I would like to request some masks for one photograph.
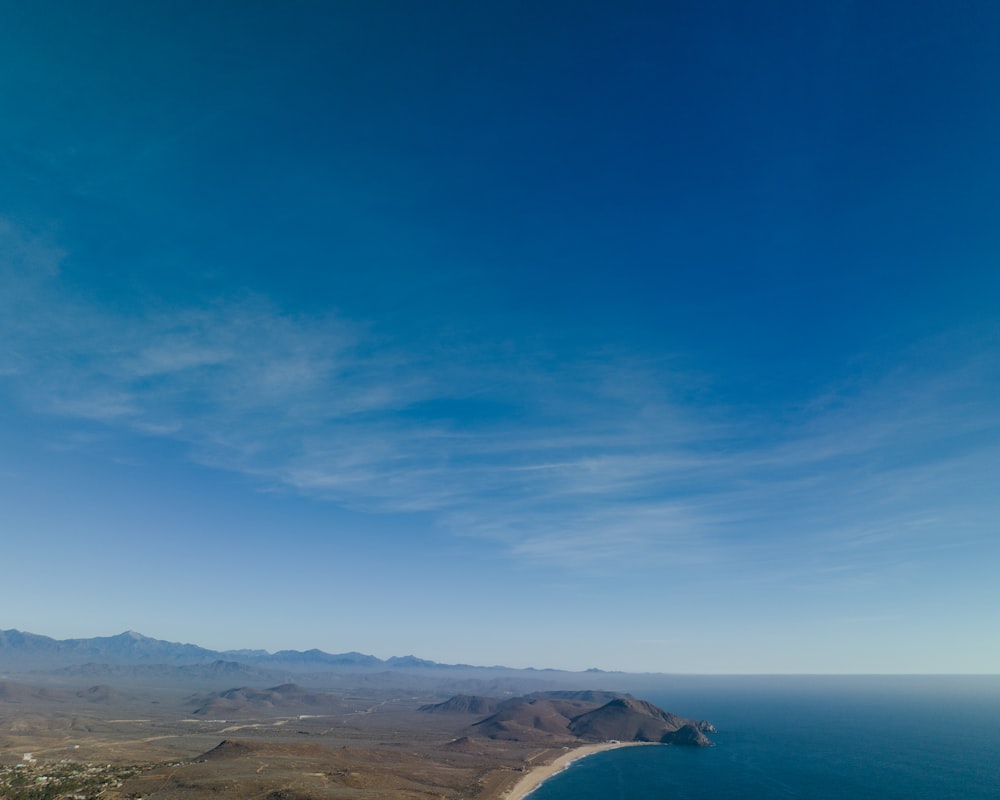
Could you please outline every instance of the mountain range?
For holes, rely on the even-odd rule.
[[[93,662],[122,665],[153,664],[206,664],[219,661],[274,667],[294,671],[314,670],[327,667],[361,669],[512,669],[501,666],[476,666],[465,664],[444,664],[407,655],[384,659],[355,651],[333,654],[317,649],[303,651],[283,650],[272,653],[262,649],[249,649],[217,651],[190,644],[175,643],[149,637],[134,631],[128,631],[113,636],[59,640],[46,636],[10,629],[0,631],[0,666],[9,665],[51,668]],[[527,672],[556,672],[560,670],[537,670],[528,667]],[[591,669],[586,673],[601,673],[601,670]]]
[[[59,640],[46,636],[11,629],[0,631],[0,666],[10,666],[48,669],[95,662],[111,665],[163,664],[178,665],[207,664],[220,660],[252,665],[273,666],[288,670],[345,667],[357,669],[404,668],[442,668],[451,667],[469,669],[469,665],[444,665],[410,656],[394,657],[385,660],[358,652],[332,654],[316,649],[304,651],[286,650],[270,653],[265,650],[243,650],[217,651],[190,644],[175,643],[148,637],[134,631],[127,631],[114,636]]]
[[[169,686],[231,687],[235,685],[264,687],[290,683],[343,690],[361,688],[431,691],[446,695],[456,693],[513,695],[533,691],[566,687],[596,686],[613,673],[618,689],[630,676],[591,669],[583,672],[459,664],[443,664],[409,655],[384,659],[354,651],[333,654],[318,649],[270,651],[255,649],[217,651],[195,645],[162,641],[130,630],[114,636],[62,640],[14,629],[0,630],[0,679],[23,676],[61,683],[104,683],[148,685],[151,680]]]

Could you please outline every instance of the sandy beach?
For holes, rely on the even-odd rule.
[[[550,763],[533,767],[504,795],[502,800],[521,800],[546,780],[567,768],[572,762],[599,752],[624,747],[645,745],[651,743],[641,742],[616,742],[589,745],[573,748]]]

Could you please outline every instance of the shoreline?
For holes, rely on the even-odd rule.
[[[547,780],[565,770],[574,762],[600,752],[626,747],[650,745],[656,743],[644,742],[618,742],[610,743],[606,743],[583,745],[572,749],[556,758],[552,762],[533,767],[510,788],[507,792],[502,795],[501,800],[522,800]]]

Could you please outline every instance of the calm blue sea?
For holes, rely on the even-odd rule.
[[[998,800],[1000,796],[1000,677],[842,678],[705,678],[677,678],[672,685],[631,692],[676,713],[710,719],[718,729],[715,748],[643,747],[609,751],[579,761],[537,789],[530,800],[754,800],[794,798],[813,800],[917,800]]]

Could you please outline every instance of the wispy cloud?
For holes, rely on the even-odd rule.
[[[947,526],[960,536],[980,536],[983,523],[971,520],[957,499],[997,455],[1000,414],[986,392],[999,384],[993,362],[971,347],[929,366],[916,357],[885,375],[869,371],[863,381],[777,415],[743,416],[724,406],[702,407],[682,400],[690,378],[646,357],[611,351],[553,362],[528,350],[501,350],[474,342],[439,353],[418,352],[363,323],[331,315],[290,314],[261,297],[248,295],[185,308],[148,307],[127,313],[75,297],[60,284],[60,250],[0,219],[3,250],[0,331],[5,343],[0,369],[4,383],[33,412],[183,442],[197,462],[253,476],[263,489],[299,492],[365,511],[431,511],[440,525],[456,534],[494,541],[524,563],[600,564],[639,557],[645,565],[781,560],[782,554],[807,545],[850,564],[853,551],[877,552],[888,541],[918,545]]]

